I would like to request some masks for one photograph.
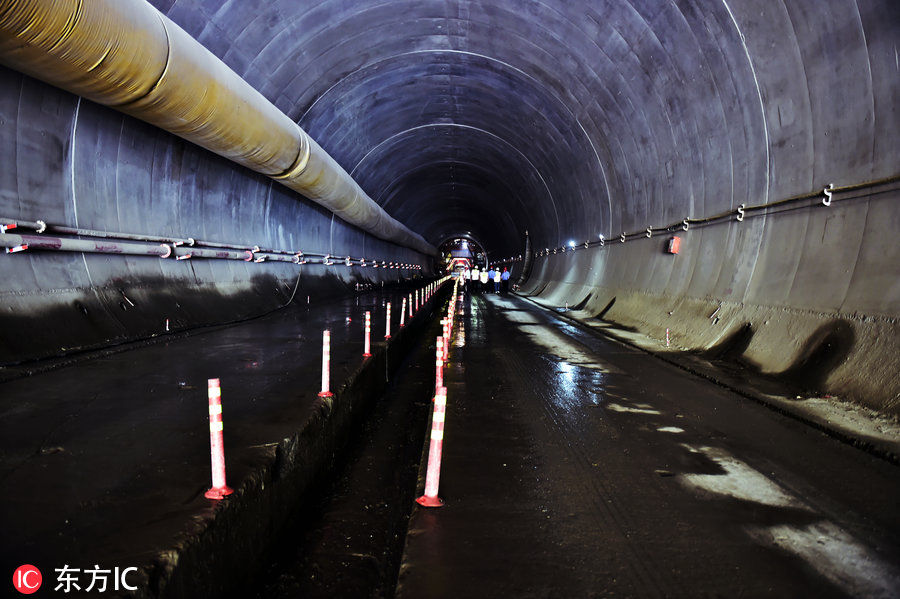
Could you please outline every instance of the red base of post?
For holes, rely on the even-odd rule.
[[[334,395],[332,392],[328,391],[318,392],[318,397],[324,397],[322,398],[329,397],[333,397]]]
[[[438,497],[429,497],[424,495],[416,499],[417,503],[425,507],[442,507],[445,503]]]
[[[373,355],[370,353],[364,353],[363,356],[365,358],[371,357]]]
[[[226,496],[231,494],[235,491],[226,485],[222,487],[214,487],[205,492],[204,496],[209,499],[222,499]]]

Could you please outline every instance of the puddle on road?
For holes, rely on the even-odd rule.
[[[466,336],[465,319],[460,318],[456,329],[456,333],[452,339],[452,346],[458,348],[466,346]]]
[[[580,370],[579,366],[565,361],[556,363],[557,369],[555,373],[556,389],[552,403],[566,412],[570,411],[574,408],[590,405],[594,406],[599,405],[603,394],[603,387],[602,382],[603,372],[598,370]]]

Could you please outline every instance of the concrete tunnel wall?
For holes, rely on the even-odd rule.
[[[271,181],[149,125],[0,67],[0,153],[5,157],[0,171],[0,216],[108,231],[168,236],[320,253],[429,265],[420,254],[376,238],[335,218],[330,212]],[[3,273],[0,362],[7,364],[164,333],[168,319],[171,331],[251,317],[275,309],[290,300],[296,287],[296,301],[319,301],[325,296],[346,292],[358,282],[396,281],[414,271],[322,265],[199,259],[179,261],[151,257],[28,251],[3,258]]]
[[[636,231],[837,186],[894,177],[900,169],[898,98],[900,6],[888,0],[543,1],[241,1],[157,0],[153,3],[306,130],[389,213],[434,244],[461,233],[473,236],[494,258],[522,253],[527,230],[536,251]],[[553,304],[582,305],[606,317],[659,338],[668,326],[678,347],[719,349],[818,390],[837,393],[881,409],[900,410],[898,315],[900,308],[898,184],[893,183],[835,195],[831,207],[811,206],[681,232],[682,250],[676,257],[662,252],[668,235],[537,257],[524,289]],[[371,237],[269,181],[158,130],[10,71],[0,69],[0,216],[116,230],[178,235],[425,263],[424,257]],[[27,253],[4,258],[3,361],[150,334],[175,309],[180,327],[258,313],[287,301],[296,279],[296,265]],[[376,271],[306,266],[298,294],[332,279],[334,286]],[[137,306],[122,309],[122,289]]]

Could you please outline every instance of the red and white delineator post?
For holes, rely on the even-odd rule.
[[[323,337],[322,364],[322,389],[318,394],[319,397],[333,397],[334,393],[330,392],[330,330],[323,330]]]
[[[419,309],[420,299],[419,301],[420,294],[420,290],[416,288],[415,293],[415,310],[417,313]]]
[[[399,328],[403,328],[405,325],[405,317],[406,313],[407,299],[403,297],[401,308],[401,315],[400,319]]]
[[[434,402],[431,434],[424,495],[416,499],[417,503],[425,507],[440,507],[445,504],[438,496],[443,437],[446,412],[446,405],[447,391],[446,387],[438,387]]]
[[[444,344],[443,337],[439,336],[436,341],[436,382],[435,387],[436,391],[442,387],[443,387],[443,376],[444,354]]]
[[[414,314],[413,309],[413,294],[409,292],[408,297],[408,315],[410,319],[412,318]]]
[[[443,327],[443,339],[444,345],[443,352],[446,359],[449,355],[449,348],[451,333],[451,321],[449,317],[442,321]]]
[[[386,305],[386,328],[385,339],[391,339],[391,304],[389,301]]]
[[[363,357],[367,358],[371,356],[371,343],[370,339],[371,333],[371,314],[369,311],[365,311],[364,349]]]
[[[226,483],[223,437],[223,428],[220,379],[208,379],[209,420],[212,476],[212,487],[203,494],[206,498],[219,500],[232,493],[233,489],[229,488]]]

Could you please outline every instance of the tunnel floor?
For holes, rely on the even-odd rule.
[[[558,318],[554,313],[514,295],[465,294],[445,376],[448,398],[440,492],[444,508],[422,509],[411,500],[421,489],[421,464],[433,383],[434,322],[366,417],[331,479],[321,481],[315,494],[297,505],[294,523],[272,533],[270,566],[253,584],[260,596],[533,597],[771,596],[890,597],[900,596],[900,468],[649,355]],[[327,302],[315,300],[249,323],[171,339],[1,384],[0,468],[3,564],[11,572],[23,562],[45,567],[45,583],[55,584],[52,567],[142,566],[170,548],[192,524],[215,513],[215,503],[202,498],[210,483],[205,378],[222,378],[228,482],[236,486],[265,462],[267,448],[298,428],[318,392],[321,328],[332,329],[334,389],[362,364],[361,316],[367,309],[379,314],[385,301],[399,302],[400,291],[387,291]]]
[[[632,597],[745,596],[894,597],[900,595],[900,511],[900,469],[637,350],[580,329],[515,296],[475,295],[467,298],[447,372],[448,399],[439,494],[446,506],[436,509],[414,507],[397,587],[397,597]]]

